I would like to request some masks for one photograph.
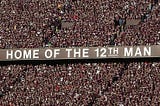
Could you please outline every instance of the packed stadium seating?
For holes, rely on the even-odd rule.
[[[150,45],[159,44],[160,36],[159,32],[160,26],[160,11],[160,6],[156,3],[150,1],[154,0],[123,0],[119,1],[107,0],[79,0],[75,1],[65,0],[61,1],[57,0],[43,0],[39,1],[29,0],[5,0],[1,0],[1,4],[0,11],[1,11],[0,18],[1,22],[0,27],[0,48],[33,48],[50,46],[51,47],[77,47],[81,46],[85,47],[92,46],[96,46],[119,45],[117,46],[126,45],[128,46],[133,45]],[[141,19],[141,22],[137,25],[126,25],[126,21],[130,19]],[[62,23],[64,22],[69,22],[73,24],[72,26],[63,28]]]
[[[60,48],[75,47],[95,47],[100,46],[104,47],[109,45],[116,46],[128,46],[151,45],[160,45],[160,5],[158,0],[0,0],[0,49],[17,48],[35,48],[56,47]],[[160,61],[158,60],[129,61],[108,61],[104,60],[100,62],[96,61],[86,62],[78,62],[72,63],[70,60],[56,64],[52,61],[44,63],[38,62],[34,64],[27,62],[22,65],[21,61],[4,64],[6,62],[0,62],[0,106],[81,106],[160,106]],[[127,25],[127,20],[141,20],[137,25]],[[66,22],[72,24],[64,27],[62,24]]]
[[[0,66],[0,91],[1,89],[0,105],[3,106],[10,104],[10,106],[26,105],[31,106],[35,106],[39,105],[46,106],[90,106],[94,104],[93,106],[158,106],[160,103],[160,75],[159,77],[160,69],[160,62],[141,61],[141,62],[134,61],[130,62],[98,62],[94,63],[94,62],[59,64],[12,64],[4,65]]]

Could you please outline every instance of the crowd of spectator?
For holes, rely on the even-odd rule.
[[[32,48],[55,47],[85,47],[102,46],[104,47],[109,45],[122,46],[153,45],[160,45],[160,5],[158,0],[0,0],[0,49],[15,48]],[[59,64],[50,63],[46,64],[42,63],[38,64],[33,64],[29,63],[21,64],[0,64],[0,106],[24,106],[22,105],[31,106],[160,106],[160,62],[146,61],[136,62],[138,61],[126,62],[107,62],[105,60],[102,62],[67,63]],[[130,20],[139,20],[139,23],[135,25],[132,23],[127,24]]]
[[[144,61],[140,62],[136,62],[109,62],[85,63],[51,64],[38,64],[34,65],[28,64],[16,64],[0,65],[0,105],[3,106],[24,106],[22,105],[31,106],[92,106],[159,106],[160,104],[160,62],[150,62]]]
[[[132,45],[132,46],[139,45],[156,45],[160,43],[160,10],[160,6],[158,0],[102,0],[1,0],[0,3],[0,48],[29,48],[54,47],[77,47],[81,46],[85,47],[92,46],[100,46],[115,45],[119,46],[123,45],[127,46]],[[126,25],[126,21],[130,19],[142,20],[138,25]],[[63,27],[63,23],[66,22],[73,24],[72,26],[68,27]]]

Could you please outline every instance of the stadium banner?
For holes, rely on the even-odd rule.
[[[133,46],[135,47],[129,46],[124,46],[98,47],[85,47],[67,48],[40,48],[28,49],[30,48],[24,49],[26,48],[20,49],[0,49],[0,61],[4,61],[19,60],[52,60],[71,59],[92,59],[111,58],[137,58],[156,57],[160,57],[160,46],[158,45],[154,45],[152,46]]]

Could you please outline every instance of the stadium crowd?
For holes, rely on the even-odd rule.
[[[0,66],[0,106],[24,106],[22,105],[30,106],[90,106],[160,106],[160,62],[147,62],[149,61],[136,62],[132,62],[109,62],[85,63],[51,64],[38,64],[34,65],[28,64],[23,65],[21,64],[13,64],[4,65]]]
[[[0,49],[15,48],[32,48],[55,47],[82,47],[105,46],[111,45],[120,46],[154,45],[160,45],[160,5],[158,0],[0,0]],[[160,62],[155,61],[127,62],[106,62],[104,59],[104,62],[99,62],[69,63],[71,62],[60,64],[49,63],[43,64],[32,64],[28,63],[22,64],[0,64],[0,106],[24,106],[22,105],[31,106],[160,106]],[[132,26],[133,22],[128,24],[129,20],[139,20],[138,24]]]
[[[127,46],[144,45],[156,45],[160,43],[160,12],[160,7],[157,0],[120,0],[118,1],[112,0],[53,0],[1,0],[0,5],[0,21],[1,19],[0,28],[0,48],[23,48],[54,47],[77,47],[81,46],[85,47],[92,46],[100,46],[115,45],[119,46],[123,45]],[[126,25],[129,19],[141,20],[138,25]],[[68,25],[64,25],[67,21]]]

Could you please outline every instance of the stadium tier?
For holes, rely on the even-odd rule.
[[[69,0],[14,0],[1,0],[0,9],[0,21],[1,19],[0,28],[0,48],[31,48],[54,47],[77,47],[84,46],[82,47],[103,46],[111,45],[122,46],[150,45],[159,45],[160,37],[160,7],[156,0],[117,0],[119,1],[111,0],[77,0],[73,1]]]
[[[32,106],[90,106],[159,106],[160,104],[160,67],[160,62],[156,60],[139,60],[135,60],[125,60],[121,61],[117,60],[115,61],[111,60],[105,61],[107,60],[84,62],[77,61],[71,62],[67,61],[58,63],[52,61],[48,62],[31,62],[25,63],[25,62],[13,64],[8,63],[0,66],[0,106],[19,106],[23,105]]]

